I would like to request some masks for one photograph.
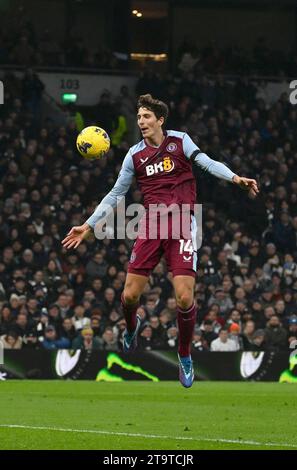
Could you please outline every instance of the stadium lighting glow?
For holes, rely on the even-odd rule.
[[[139,10],[134,9],[132,12],[132,14],[137,15],[138,11]]]
[[[150,59],[156,61],[166,61],[167,59],[167,54],[165,53],[156,54],[142,53],[131,53],[130,56],[132,60],[143,60]]]
[[[135,15],[138,17],[142,17],[142,13],[140,12],[139,12]]]

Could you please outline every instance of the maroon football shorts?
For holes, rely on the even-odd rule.
[[[149,217],[145,216],[146,226],[139,231],[139,235],[135,241],[132,251],[128,267],[128,273],[138,274],[145,276],[149,276],[151,272],[159,262],[164,254],[167,265],[168,271],[172,272],[173,276],[184,275],[195,277],[197,261],[197,245],[196,241],[197,229],[196,219],[191,213],[184,217],[180,216],[180,224],[176,223],[173,215],[169,214],[165,224],[160,221],[164,219],[159,217],[155,224],[149,223]]]

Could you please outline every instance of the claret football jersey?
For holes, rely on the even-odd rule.
[[[189,151],[189,146],[187,140],[187,134],[181,132],[171,131],[167,131],[164,140],[160,146],[156,148],[149,145],[143,140],[139,143],[131,148],[127,156],[130,161],[129,165],[133,165],[134,173],[144,198],[144,206],[147,208],[149,204],[164,204],[168,206],[174,203],[178,204],[187,203],[193,205],[196,199],[196,183],[192,171],[192,165],[189,153],[193,153],[197,146],[192,147],[192,151]]]
[[[170,130],[164,132],[165,138],[159,147],[150,146],[143,140],[131,147],[125,157],[116,182],[111,190],[104,198],[86,222],[93,228],[98,221],[104,218],[119,203],[119,198],[125,196],[131,184],[133,177],[135,176],[144,197],[144,205],[147,209],[150,204],[164,204],[168,206],[172,204],[189,204],[192,209],[196,199],[196,185],[194,176],[192,172],[192,161],[205,170],[219,178],[231,181],[235,174],[227,167],[223,163],[213,160],[203,153],[187,134],[187,133]]]

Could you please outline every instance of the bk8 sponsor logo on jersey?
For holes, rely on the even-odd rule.
[[[164,172],[168,173],[172,171],[174,168],[174,162],[172,161],[170,156],[165,156],[161,162],[152,164],[146,166],[146,172],[147,176],[150,176],[157,173]]]

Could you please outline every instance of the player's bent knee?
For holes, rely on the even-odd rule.
[[[194,301],[192,292],[185,292],[177,296],[177,303],[180,308],[184,310],[189,308],[193,305],[193,301]]]
[[[134,304],[138,302],[140,297],[140,294],[137,293],[132,291],[126,290],[124,290],[123,295],[124,299],[126,304]]]

